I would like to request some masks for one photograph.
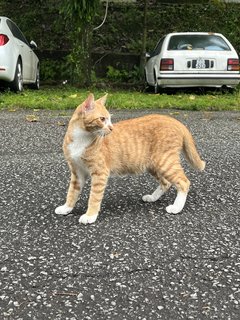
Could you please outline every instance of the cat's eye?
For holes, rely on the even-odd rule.
[[[103,122],[107,121],[106,120],[106,118],[104,117],[100,117],[100,120]]]

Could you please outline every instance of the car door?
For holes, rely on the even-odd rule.
[[[15,39],[15,43],[18,48],[19,53],[22,59],[23,80],[28,82],[28,81],[32,80],[33,74],[32,76],[33,70],[33,56],[34,54],[28,42],[21,31],[17,26],[15,23],[10,20],[7,21],[8,25]]]

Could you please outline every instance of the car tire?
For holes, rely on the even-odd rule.
[[[40,70],[38,65],[37,68],[35,79],[35,82],[30,85],[30,88],[35,90],[39,90],[40,86]]]
[[[15,92],[22,92],[23,90],[23,81],[22,68],[22,64],[20,59],[18,59],[16,66],[14,79],[11,84],[11,89]]]

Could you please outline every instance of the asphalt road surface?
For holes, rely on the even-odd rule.
[[[99,320],[162,319],[166,320],[195,319],[240,320],[240,314],[240,163],[240,112],[175,112],[166,110],[161,113],[171,114],[186,124],[195,136],[200,154],[207,163],[206,170],[202,173],[196,172],[184,162],[187,174],[192,184],[185,208],[181,214],[175,215],[168,214],[164,208],[175,199],[175,190],[171,189],[161,200],[151,204],[142,202],[141,196],[155,189],[157,183],[148,175],[110,178],[98,220],[92,225],[79,225],[78,218],[86,211],[89,188],[89,182],[74,212],[67,216],[59,216],[54,213],[55,207],[64,203],[69,176],[69,172],[63,157],[61,146],[70,112],[64,115],[58,112],[32,111],[0,112],[0,319],[33,320],[76,320]],[[148,112],[114,112],[113,122],[120,119],[139,116]]]

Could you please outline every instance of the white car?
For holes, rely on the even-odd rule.
[[[15,23],[6,17],[0,16],[0,81],[4,84],[9,86],[12,90],[17,91],[23,91],[23,85],[26,84],[30,85],[34,89],[39,89],[39,60],[34,51],[37,47],[36,43],[34,41],[28,42],[20,30]]]
[[[172,33],[168,34],[161,39],[151,54],[146,55],[148,59],[145,68],[145,78],[147,85],[153,87],[156,94],[161,88],[198,87],[225,87],[234,88],[240,83],[239,62],[239,58],[235,50],[229,41],[221,34],[217,33],[195,32],[184,32],[180,33]]]

